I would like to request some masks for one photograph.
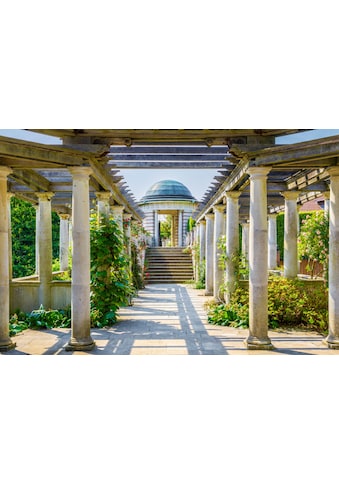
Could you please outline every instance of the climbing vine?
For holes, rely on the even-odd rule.
[[[93,213],[90,220],[91,264],[91,322],[93,326],[101,327],[110,325],[116,322],[116,313],[119,308],[128,304],[134,290],[131,280],[130,263],[125,251],[123,235],[116,221],[111,217],[99,217]]]

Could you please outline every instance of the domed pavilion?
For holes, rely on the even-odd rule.
[[[171,235],[170,246],[175,247],[180,247],[184,245],[187,229],[187,223],[193,212],[196,206],[197,201],[186,186],[179,182],[174,180],[162,180],[152,185],[147,191],[144,197],[140,200],[139,204],[145,215],[143,222],[144,227],[152,235],[152,246],[159,246],[164,245],[160,235],[160,222],[163,217],[167,215],[171,216]]]

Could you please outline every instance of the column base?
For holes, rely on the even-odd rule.
[[[333,337],[334,336],[329,336],[321,342],[330,348],[328,349],[339,350],[339,338]]]
[[[268,337],[263,339],[259,339],[259,338],[253,336],[249,336],[248,338],[244,340],[244,343],[248,350],[274,350],[275,348]]]
[[[17,345],[10,339],[4,341],[0,341],[0,352],[5,352],[13,349]]]
[[[91,337],[84,339],[71,338],[69,342],[65,347],[66,352],[67,351],[88,351],[93,350],[96,344],[95,343]]]

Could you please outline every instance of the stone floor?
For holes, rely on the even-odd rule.
[[[133,306],[120,309],[118,323],[110,329],[92,329],[92,336],[96,343],[95,349],[90,352],[67,352],[64,348],[70,337],[70,329],[34,330],[27,330],[12,338],[16,345],[15,349],[2,354],[5,355],[137,355],[326,355],[339,355],[339,351],[328,349],[322,342],[323,336],[314,332],[290,332],[270,331],[269,335],[275,348],[273,351],[248,351],[243,342],[248,334],[248,330],[208,325],[204,305],[209,298],[203,295],[203,290],[196,290],[186,285],[178,284],[158,284],[148,286],[134,299]]]

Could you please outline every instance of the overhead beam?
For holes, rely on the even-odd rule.
[[[225,170],[229,169],[232,170],[235,165],[230,165],[223,161],[198,162],[194,161],[188,162],[181,162],[159,161],[156,162],[152,161],[120,161],[114,160],[108,163],[111,166],[118,169],[221,169]]]

